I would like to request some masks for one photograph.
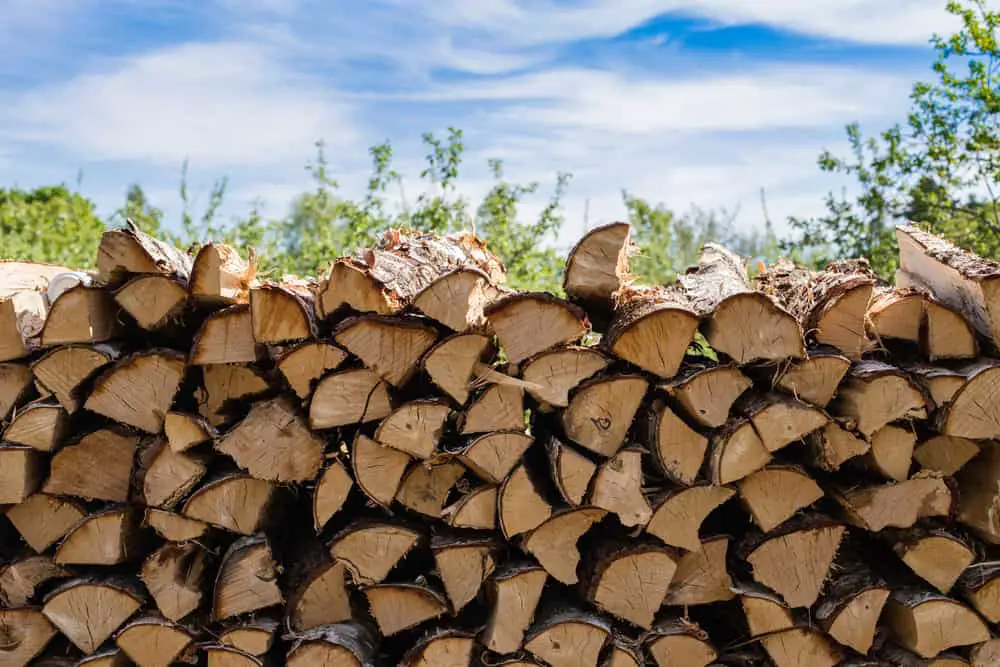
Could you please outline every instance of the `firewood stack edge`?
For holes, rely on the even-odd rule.
[[[419,667],[670,667],[997,666],[1000,654],[1000,263],[977,257],[910,225],[897,228],[901,264],[893,286],[879,279],[864,260],[841,261],[817,272],[782,261],[749,273],[744,260],[719,245],[707,244],[698,263],[671,285],[640,285],[629,275],[630,227],[618,222],[590,231],[568,255],[563,296],[510,290],[502,262],[471,234],[442,237],[396,230],[334,263],[320,280],[257,277],[253,257],[218,243],[183,252],[128,226],[104,233],[93,273],[14,261],[0,262],[0,666],[45,665]]]

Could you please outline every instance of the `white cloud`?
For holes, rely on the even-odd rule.
[[[317,138],[328,137],[334,146],[350,145],[357,133],[351,111],[323,82],[286,68],[265,48],[243,43],[194,43],[148,53],[98,72],[81,74],[68,81],[40,88],[15,97],[3,116],[6,126],[3,131],[14,140],[59,147],[90,160],[131,160],[176,167],[185,157],[202,166],[227,167],[268,165],[301,158]]]

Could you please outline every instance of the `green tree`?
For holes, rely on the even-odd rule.
[[[101,235],[105,230],[105,224],[96,216],[94,203],[64,186],[45,186],[33,190],[11,189],[0,189],[0,258],[10,258],[61,264],[76,268],[85,268],[94,264]]]
[[[931,39],[937,55],[932,67],[936,80],[914,84],[911,94],[911,109],[905,121],[866,139],[857,123],[847,126],[850,154],[839,158],[826,150],[818,160],[822,171],[844,175],[854,182],[852,193],[828,194],[825,214],[811,219],[792,218],[790,222],[797,235],[783,247],[810,247],[812,258],[818,263],[841,257],[867,256],[876,270],[888,277],[897,265],[893,226],[910,218],[960,245],[991,257],[1000,249],[1000,79],[1000,12],[988,9],[984,0],[954,0],[947,3],[947,11],[961,20],[961,28],[953,35]]]

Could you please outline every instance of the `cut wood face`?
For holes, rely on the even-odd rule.
[[[965,570],[975,560],[975,555],[971,548],[956,537],[942,532],[915,536],[912,540],[901,539],[893,545],[894,551],[911,570],[942,593],[948,593]]]
[[[167,618],[174,621],[179,621],[193,612],[200,606],[203,595],[203,585],[207,559],[205,551],[198,545],[192,542],[165,544],[145,560],[140,571],[140,578],[152,597],[159,611]]]
[[[483,530],[495,530],[496,526],[498,486],[482,486],[468,493],[455,503],[444,510],[442,514],[451,526],[458,528],[465,528]]]
[[[833,407],[834,414],[854,421],[857,431],[868,438],[890,422],[905,419],[922,419],[927,417],[926,399],[918,386],[898,369],[875,361],[865,361],[858,364],[841,386],[837,400]]]
[[[682,619],[674,619],[659,624],[644,640],[645,645],[659,667],[706,667],[716,659],[717,653],[715,649],[709,642],[707,634],[692,622]]]
[[[486,308],[485,313],[490,325],[496,333],[509,362],[515,365],[536,354],[565,343],[576,343],[588,330],[586,315],[578,308],[561,299],[542,293],[511,295],[494,302]]]
[[[738,397],[751,387],[751,381],[736,368],[731,366],[717,366],[697,371],[666,386],[666,391],[678,401],[688,416],[697,424],[704,427],[713,428],[723,425],[727,421],[731,407]]]
[[[330,562],[316,568],[290,599],[287,613],[289,625],[294,632],[303,632],[324,625],[345,622],[353,619],[349,594],[345,579],[347,568],[345,564],[340,562]]]
[[[607,512],[597,507],[581,507],[557,512],[525,536],[522,545],[525,551],[532,555],[553,578],[569,586],[578,582],[577,570],[580,560],[580,554],[577,548],[577,542],[593,525],[603,520]]]
[[[442,597],[427,587],[408,584],[384,584],[364,588],[364,593],[380,631],[384,636],[391,636],[429,620],[441,616],[447,612],[447,604]]]
[[[23,291],[0,297],[0,361],[14,360],[25,356],[38,347],[40,334],[46,322],[47,310],[45,297],[41,291]]]
[[[338,460],[330,464],[321,474],[314,488],[313,505],[314,528],[318,534],[330,519],[343,507],[354,484],[350,475],[343,463]]]
[[[676,568],[664,601],[665,605],[688,606],[709,604],[731,600],[736,596],[732,591],[733,582],[727,570],[726,563],[729,541],[727,537],[720,537],[704,541],[699,549],[685,554],[678,559]]]
[[[207,657],[208,667],[264,667],[263,661],[255,656],[250,655],[231,647],[221,646],[205,646],[200,649]],[[326,664],[336,665],[335,662]]]
[[[978,348],[974,331],[966,319],[958,312],[943,304],[929,300],[926,305],[926,328],[922,342],[923,351],[931,361],[954,359],[969,359],[977,356]]]
[[[141,275],[132,279],[114,293],[115,301],[136,320],[140,327],[147,330],[154,330],[166,326],[183,308],[189,296],[183,284],[168,276],[156,275]]]
[[[486,388],[459,419],[461,434],[468,435],[503,430],[521,430],[525,428],[525,421],[523,397],[524,391],[522,387],[503,384],[493,384]]]
[[[162,619],[150,618],[133,621],[120,630],[114,641],[135,663],[144,667],[169,667],[177,661],[193,643],[195,639],[190,632],[181,626],[172,624]]]
[[[895,593],[887,604],[885,618],[893,637],[900,645],[924,658],[932,658],[950,648],[975,644],[989,640],[991,635],[986,625],[973,611],[956,601],[939,596],[902,593]]]
[[[525,633],[532,622],[547,576],[543,569],[535,566],[524,566],[505,570],[496,574],[490,583],[493,602],[490,618],[481,638],[482,642],[489,650],[499,653],[511,653],[518,650],[522,645]]]
[[[102,283],[112,283],[120,281],[130,274],[156,274],[173,275],[186,281],[190,273],[192,259],[180,250],[141,231],[130,222],[125,228],[109,230],[103,233],[97,254],[97,265],[98,277]]]
[[[568,346],[541,353],[525,361],[521,370],[521,377],[529,384],[526,388],[529,394],[539,401],[555,407],[568,407],[570,392],[583,381],[609,366],[610,360],[597,350],[590,348]]]
[[[816,482],[803,470],[793,467],[773,467],[763,469],[741,480],[738,485],[741,500],[747,508],[757,525],[765,532],[770,532],[790,518],[797,512],[821,499],[824,494]]]
[[[466,471],[463,465],[454,462],[435,465],[424,462],[417,462],[412,465],[404,476],[396,494],[396,500],[405,507],[421,515],[440,519],[443,507],[452,489]]]
[[[624,640],[611,640],[614,642],[606,651],[601,667],[642,667],[645,663],[638,646]]]
[[[552,508],[536,488],[523,463],[519,463],[513,470],[500,487],[497,501],[500,526],[506,539],[510,540],[515,536],[535,529],[551,516]]]
[[[794,621],[791,611],[778,596],[763,589],[741,586],[740,595],[740,601],[751,637],[757,637],[782,630],[794,627]]]
[[[979,454],[979,447],[976,442],[965,438],[951,436],[937,435],[917,445],[913,457],[922,468],[931,471],[939,472],[944,475],[954,475]]]
[[[834,667],[841,663],[843,656],[836,646],[820,633],[810,628],[793,628],[762,637],[760,641],[765,650],[778,667],[792,667],[796,665],[807,665],[819,667]]]
[[[312,288],[307,284],[287,284],[283,285],[262,285],[251,289],[249,299],[252,316],[254,338],[259,344],[278,344],[287,343],[312,337],[315,333],[312,309],[313,305]]]
[[[766,466],[771,461],[771,454],[764,445],[749,419],[738,419],[728,423],[713,434],[711,442],[711,462],[712,483],[719,485],[725,485],[739,480]]]
[[[626,527],[645,526],[652,516],[652,510],[642,491],[643,483],[642,460],[642,451],[637,449],[625,449],[601,465],[594,476],[589,501],[592,505],[604,509],[617,515],[620,522]]]
[[[338,344],[362,360],[364,364],[392,386],[397,387],[405,385],[415,371],[419,360],[435,342],[438,332],[432,327],[417,320],[392,319],[373,316],[360,316],[345,321],[338,327],[334,337]]]
[[[120,334],[122,329],[119,319],[119,308],[111,294],[101,289],[82,286],[72,288],[63,293],[52,303],[40,335],[40,343],[43,348],[76,343],[98,343],[114,339]]]
[[[868,654],[874,641],[880,615],[890,593],[889,587],[872,585],[853,592],[843,597],[825,601],[818,611],[822,625],[830,636],[842,645],[852,648],[862,654]]]
[[[454,331],[463,331],[470,328],[482,326],[485,322],[484,309],[499,296],[499,292],[485,275],[474,269],[457,269],[441,276],[417,294],[413,301],[413,308]]]
[[[179,453],[183,452],[191,448],[209,441],[214,436],[214,430],[205,419],[198,415],[194,415],[177,412],[167,412],[164,423],[164,432],[172,450]]]
[[[193,262],[189,286],[192,296],[200,302],[213,304],[246,303],[248,299],[248,289],[253,279],[254,271],[240,256],[237,250],[229,245],[214,243],[208,243],[201,247]]]
[[[422,642],[406,655],[401,664],[405,667],[465,667],[472,664],[476,641],[474,637],[455,632],[433,636]]]
[[[252,317],[248,304],[234,306],[211,314],[204,321],[193,339],[190,355],[190,363],[198,365],[238,363],[254,363],[261,357],[253,334]]]
[[[86,409],[153,434],[161,432],[165,415],[169,409],[184,373],[185,364],[183,356],[176,352],[163,350],[137,354],[120,361],[109,371],[99,377],[85,404]]]
[[[38,489],[44,476],[44,459],[41,453],[27,447],[4,445],[0,447],[0,505],[20,503],[26,499]]]
[[[912,289],[877,288],[868,311],[868,318],[872,336],[877,341],[883,339],[897,339],[919,344],[924,317],[924,295]]]
[[[979,457],[961,471],[957,479],[961,490],[958,517],[961,522],[974,530],[979,537],[993,544],[1000,544],[1000,522],[997,518],[997,508],[1000,504],[1000,492],[997,488],[996,481],[1000,475],[1000,445],[993,442],[982,443],[982,451]]]
[[[299,667],[309,667],[313,665],[322,665],[326,667],[365,667],[374,663],[376,649],[374,640],[367,628],[352,622],[328,626],[303,633],[296,637],[287,657],[287,664]]]
[[[835,396],[838,386],[850,367],[850,362],[846,357],[829,353],[820,353],[792,363],[780,376],[776,383],[776,387],[790,394],[796,398],[819,407],[826,407]]]
[[[566,502],[573,506],[578,506],[582,504],[593,477],[597,469],[597,465],[588,458],[570,446],[553,438],[547,444],[547,451],[551,476],[559,493]]]
[[[0,363],[0,420],[6,420],[12,411],[23,399],[27,398],[30,393],[33,380],[32,369],[27,366],[13,363]],[[58,373],[59,377],[63,377],[64,373]]]
[[[87,516],[70,531],[55,551],[54,560],[58,565],[99,565],[108,566],[122,563],[130,559],[136,550],[138,521],[135,511],[130,508],[117,508],[103,511]]]
[[[211,425],[218,426],[229,420],[228,413],[234,402],[246,400],[269,391],[271,386],[261,372],[245,365],[227,364],[225,365],[211,365],[202,367],[202,387],[194,393],[199,405],[199,412]]]
[[[59,540],[76,524],[85,516],[83,509],[71,501],[40,493],[36,493],[17,504],[7,509],[6,515],[25,541],[35,552],[40,553]]]
[[[51,623],[85,654],[92,654],[134,613],[141,607],[141,600],[128,590],[104,583],[93,583],[83,580],[74,580],[50,594],[46,599],[42,611]]]
[[[966,372],[967,382],[954,395],[951,402],[943,408],[941,418],[942,434],[977,439],[991,439],[1000,437],[1000,404],[993,399],[1000,390],[1000,365],[994,365],[987,362],[968,368]]]
[[[917,383],[925,389],[925,394],[929,395],[933,407],[937,408],[944,407],[965,384],[966,377],[957,371],[941,367],[922,364],[908,364],[903,367]]]
[[[493,553],[495,545],[488,541],[465,541],[459,540],[452,543],[433,546],[435,563],[445,588],[453,614],[457,614],[477,596],[483,583],[493,572],[495,568]]]
[[[821,344],[830,345],[840,350],[850,359],[859,359],[869,346],[865,328],[865,317],[873,290],[872,283],[855,286],[845,291],[826,304],[823,312],[816,321],[815,332],[816,341]]]
[[[663,474],[674,482],[685,485],[694,483],[704,463],[709,439],[691,428],[662,401],[656,401],[651,408],[647,423],[647,436],[654,460]]]
[[[171,508],[179,502],[201,479],[208,472],[203,461],[185,454],[175,452],[167,446],[165,442],[161,441],[153,446],[154,450],[147,463],[142,476],[142,496],[146,504],[155,507]]]
[[[654,616],[664,602],[668,588],[678,566],[676,561],[665,548],[648,546],[627,549],[600,556],[587,587],[587,597],[602,609],[615,616],[646,629],[651,627]]]
[[[411,401],[399,407],[379,423],[374,439],[380,443],[411,455],[420,459],[430,458],[435,452],[444,432],[445,425],[450,413],[450,408],[442,401],[432,399]]]
[[[897,481],[904,481],[908,478],[917,437],[912,430],[898,426],[889,425],[880,429],[872,435],[869,461],[870,467],[886,478]]]
[[[464,405],[468,400],[471,386],[477,366],[483,359],[487,350],[490,346],[490,340],[487,336],[477,333],[461,333],[446,338],[429,350],[423,359],[422,364],[432,382],[460,405]]]
[[[970,654],[972,667],[990,667],[991,665],[1000,664],[1000,639],[992,639],[973,648]]]
[[[636,249],[631,237],[631,226],[623,222],[614,222],[589,231],[573,248],[568,255],[564,275],[563,287],[568,296],[586,307],[610,309],[612,296],[619,288],[629,272],[628,257]]]
[[[384,418],[391,412],[391,408],[387,386],[375,373],[367,369],[356,369],[331,374],[323,378],[316,387],[310,406],[309,417],[310,427],[314,429],[332,428],[351,424],[367,422]]]
[[[242,475],[231,475],[212,481],[198,488],[185,503],[183,511],[185,516],[244,535],[250,535],[257,531],[262,522],[274,492],[274,486],[269,482]]]
[[[44,452],[54,451],[62,442],[68,431],[69,421],[67,412],[57,403],[48,399],[40,399],[18,410],[3,433],[3,440],[11,444],[25,445]]]
[[[690,551],[700,550],[702,546],[699,536],[700,527],[709,514],[732,497],[736,492],[728,487],[701,485],[686,489],[681,489],[668,493],[659,500],[652,517],[646,527],[646,532],[658,538],[666,544]]]
[[[848,512],[853,522],[874,533],[887,527],[906,528],[913,526],[918,519],[939,516],[948,516],[952,509],[954,501],[950,488],[942,477],[925,473],[920,473],[907,481],[871,487],[858,487],[839,494],[837,498]]]
[[[662,378],[671,378],[677,374],[686,351],[693,339],[698,327],[699,319],[691,309],[687,299],[674,288],[662,287],[636,288],[627,285],[615,294],[615,317],[607,331],[604,343],[612,354]]]
[[[796,319],[764,294],[752,292],[744,292],[727,298],[720,302],[709,319],[706,335],[711,347],[723,353],[739,364],[748,364],[757,361],[779,361],[791,358],[799,358],[805,356],[805,346],[801,327]]]
[[[823,427],[831,420],[822,410],[793,399],[772,395],[759,402],[755,400],[748,401],[746,410],[763,444],[768,451],[773,453]]]
[[[54,394],[59,403],[69,412],[75,412],[82,404],[81,398],[77,395],[77,387],[98,370],[117,357],[117,351],[109,346],[68,346],[51,350],[33,364],[30,370],[39,381]],[[4,418],[9,409],[5,409],[5,404],[3,396],[5,383],[10,381],[13,388],[18,386],[17,380],[24,379],[24,375],[12,374],[10,380],[5,380],[4,365],[0,365],[0,418]],[[12,366],[12,368],[22,368],[27,371],[25,367]]]
[[[5,664],[16,665],[38,664],[32,662],[45,648],[58,632],[55,626],[37,609],[23,608],[25,609],[0,609],[0,637],[3,647]]]
[[[16,559],[0,568],[0,601],[6,608],[15,608],[27,606],[40,588],[57,579],[70,576],[69,572],[58,565],[49,556],[35,555]]]
[[[146,526],[153,529],[162,538],[169,541],[181,542],[195,540],[203,536],[209,529],[209,525],[173,512],[154,508],[147,508],[144,522]]]
[[[274,644],[276,634],[279,627],[278,621],[272,618],[260,617],[253,620],[242,622],[223,631],[218,638],[220,644],[231,646],[251,655],[261,656],[267,653]]]
[[[597,667],[599,656],[610,634],[609,629],[601,622],[581,614],[579,618],[559,618],[541,622],[526,637],[524,648],[530,653],[552,667]]]
[[[1000,569],[994,564],[987,562],[985,563],[978,563],[967,569],[960,579],[960,588],[965,599],[989,622],[994,624],[1000,621]],[[1000,655],[1000,645],[995,651]]]
[[[570,405],[562,414],[562,424],[567,437],[584,447],[603,456],[613,456],[620,448],[648,387],[647,381],[639,376],[610,376],[589,381],[581,385],[570,400]]]
[[[830,471],[836,471],[849,460],[865,454],[870,451],[870,443],[835,422],[830,422],[821,430],[811,435],[808,440],[813,465],[823,470]]]
[[[283,597],[277,582],[278,566],[273,557],[267,540],[260,536],[239,539],[231,545],[222,560],[216,579],[213,595],[212,618],[217,621],[241,614],[252,612],[283,603]]]
[[[348,356],[344,351],[332,344],[316,341],[308,341],[292,348],[278,359],[277,367],[293,390],[299,398],[306,399],[312,392],[314,383],[326,373],[339,367]]]
[[[336,559],[344,563],[354,582],[359,585],[368,585],[380,583],[385,580],[389,573],[420,541],[420,534],[413,530],[397,524],[380,523],[368,525],[359,524],[347,528],[334,539],[330,546],[330,553]]]
[[[827,577],[845,531],[843,526],[824,526],[815,528],[797,530],[768,539],[754,549],[747,558],[753,570],[753,576],[756,581],[776,592],[792,607],[807,607],[815,603]]]
[[[319,315],[326,319],[344,306],[361,313],[389,314],[398,310],[402,306],[395,298],[358,263],[351,258],[341,258],[334,263],[326,280],[320,285],[317,296]]]
[[[506,431],[480,436],[474,439],[463,448],[458,456],[459,460],[479,477],[488,483],[499,484],[504,480],[534,441],[530,435],[517,431]]]
[[[362,492],[377,504],[386,507],[392,504],[411,459],[406,453],[381,445],[359,432],[352,446],[352,467],[355,479]]]

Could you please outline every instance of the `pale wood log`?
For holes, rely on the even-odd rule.
[[[990,398],[993,393],[993,389],[1000,380],[1000,363],[989,359],[981,359],[959,370],[965,379],[964,385],[956,391],[951,400],[938,411],[936,418],[939,432],[943,434],[976,439],[987,439],[1000,438],[1000,406]]]
[[[414,319],[391,318],[371,315],[363,315],[343,321],[334,333],[334,340],[347,351],[361,359],[364,364],[394,388],[407,383],[416,370],[419,360],[437,339],[437,331],[425,321]]]
[[[0,609],[0,646],[2,646],[4,664],[19,667],[39,663],[34,661],[56,635],[58,630],[41,611],[34,608],[27,607],[11,609]]]
[[[140,578],[153,599],[157,608],[163,616],[173,621],[180,621],[195,612],[202,604],[204,587],[208,566],[208,554],[203,547],[194,542],[168,542],[153,553],[143,562],[140,571]]]
[[[85,510],[73,501],[40,493],[36,493],[7,509],[6,515],[28,545],[37,553],[42,553],[58,541],[85,516]]]
[[[21,503],[34,493],[41,486],[45,473],[45,462],[43,454],[29,447],[5,444],[0,446],[0,505]]]
[[[530,653],[552,667],[596,667],[600,654],[611,635],[611,625],[604,619],[594,614],[577,609],[567,608],[552,610],[540,616],[525,637],[524,648]]]
[[[116,633],[115,642],[138,667],[168,667],[179,662],[189,662],[186,658],[193,657],[194,632],[187,628],[154,615],[149,615],[132,620]]]
[[[899,528],[908,528],[914,525],[919,519],[950,515],[956,501],[954,493],[944,478],[938,474],[922,472],[908,480],[875,486],[858,486],[837,493],[833,496],[844,508],[851,522],[867,530],[875,532],[888,527]]]
[[[184,504],[183,513],[187,517],[243,535],[251,535],[261,527],[267,516],[267,511],[276,491],[274,485],[268,481],[256,479],[248,475],[236,474],[223,474],[208,481],[195,490]]]
[[[383,582],[395,566],[413,549],[421,542],[421,533],[403,524],[380,522],[358,522],[349,526],[335,536],[330,545],[330,554],[338,561],[344,563],[354,583],[360,585],[369,585]]]
[[[664,600],[665,605],[688,607],[728,601],[735,597],[733,590],[734,583],[727,569],[727,557],[730,538],[723,536],[706,539],[697,549],[684,554],[677,559],[677,565]]]
[[[207,243],[200,248],[194,259],[190,275],[189,288],[192,297],[200,303],[215,305],[225,305],[247,303],[249,289],[254,279],[254,259],[251,252],[251,260],[249,264],[242,259],[236,249],[228,245],[216,243]]]
[[[110,293],[102,289],[83,285],[77,285],[59,295],[51,304],[44,326],[39,336],[40,347],[45,348],[69,344],[91,344],[109,341],[119,336],[123,329],[119,306]]]
[[[436,464],[428,462],[414,462],[404,475],[396,493],[396,501],[408,509],[426,517],[434,519],[441,518],[443,508],[452,490],[466,472],[466,468],[460,463],[453,461],[445,461]]]
[[[354,485],[353,479],[344,464],[338,460],[334,460],[320,474],[313,492],[313,518],[314,528],[317,533],[342,509]]]
[[[496,552],[497,544],[490,538],[469,538],[452,535],[448,536],[437,536],[430,542],[436,568],[440,576],[450,603],[451,613],[456,616],[471,602],[475,599],[485,581],[491,576],[495,569],[497,556]]]
[[[809,459],[812,465],[822,470],[829,471],[837,471],[846,462],[857,457],[862,456],[870,451],[871,443],[837,422],[830,422],[820,430],[810,435],[807,440],[808,445]]]
[[[434,667],[442,665],[461,667],[473,664],[474,656],[477,646],[475,636],[464,631],[450,630],[438,630],[431,633],[419,641],[402,659],[401,666],[406,667]]]
[[[9,361],[25,357],[39,347],[41,334],[48,315],[48,302],[43,292],[31,290],[26,290],[13,293],[0,299],[0,361]]]
[[[638,249],[632,238],[630,224],[623,222],[613,222],[589,230],[568,253],[563,279],[563,288],[569,299],[583,308],[603,327],[608,320],[613,309],[613,296],[629,279],[629,256]]]
[[[995,561],[987,561],[973,564],[965,570],[958,581],[958,588],[961,592],[963,597],[991,624],[997,624],[1000,620],[1000,564]],[[1000,657],[1000,647],[995,651]]]
[[[153,530],[162,538],[168,541],[179,542],[193,541],[204,537],[210,528],[208,524],[198,520],[192,519],[175,512],[156,508],[147,508],[144,520],[144,525]]]
[[[658,667],[706,667],[718,657],[718,652],[710,642],[708,635],[695,622],[682,618],[668,618],[661,619],[652,630],[644,636],[643,643]]]
[[[6,420],[17,407],[31,396],[33,388],[33,377],[32,370],[29,366],[17,363],[0,363],[0,421]]]
[[[184,357],[180,354],[170,350],[153,350],[129,356],[118,362],[98,378],[85,404],[85,408],[120,422],[154,434],[162,431],[164,419],[172,403],[185,370]]]
[[[956,535],[941,529],[916,529],[884,531],[883,535],[899,558],[918,576],[943,594],[947,594],[965,570],[975,559],[975,553],[968,543]]]
[[[992,544],[1000,544],[1000,515],[996,509],[1000,504],[1000,489],[995,481],[1000,477],[1000,443],[990,441],[982,443],[980,455],[963,469],[957,477],[959,492],[958,520],[971,529],[981,538]]]
[[[597,469],[597,464],[571,446],[553,437],[546,442],[546,449],[551,477],[558,493],[570,506],[578,506],[582,504],[593,477]]]
[[[519,431],[503,431],[476,437],[454,452],[458,459],[475,474],[488,483],[499,484],[508,476],[534,441],[529,434]]]
[[[751,421],[745,418],[737,418],[729,422],[713,433],[710,443],[710,467],[711,481],[717,485],[725,485],[739,480],[763,468],[771,461],[772,455],[764,444]]]
[[[421,364],[433,383],[461,406],[466,404],[480,364],[489,362],[494,355],[489,337],[479,333],[468,332],[451,335],[437,343],[424,354]]]
[[[831,408],[834,415],[851,420],[859,433],[868,437],[890,422],[905,419],[925,419],[928,414],[927,399],[919,386],[898,368],[878,361],[868,360],[856,363],[842,384],[837,399]]]
[[[522,548],[536,559],[551,577],[564,584],[571,585],[578,582],[578,566],[580,562],[580,555],[577,545],[578,540],[596,524],[602,521],[607,514],[605,510],[590,506],[557,510],[544,522],[525,535],[521,543]]]
[[[756,472],[744,478],[737,483],[741,501],[747,509],[754,521],[765,533],[775,529],[799,511],[819,501],[824,495],[818,484],[802,469],[792,466],[772,466]]]
[[[613,456],[621,447],[648,387],[648,382],[640,375],[612,375],[592,379],[581,384],[571,397],[569,407],[564,410],[561,417],[564,432],[569,439],[591,451],[606,457]]]
[[[569,403],[569,395],[581,382],[605,369],[610,363],[610,359],[596,349],[577,346],[564,346],[540,353],[524,361],[521,365],[521,377],[526,383],[526,391],[538,401],[554,407],[566,407]]]
[[[595,506],[616,514],[620,522],[626,527],[645,526],[652,516],[652,510],[643,493],[642,450],[630,447],[619,451],[615,456],[601,464],[594,476],[589,495],[589,502]]]
[[[293,644],[287,655],[286,664],[290,667],[310,667],[314,665],[322,665],[326,667],[374,667],[377,651],[377,644],[371,632],[358,623],[351,622],[324,626],[296,636]]]
[[[525,563],[509,562],[504,566],[498,569],[490,580],[488,588],[491,596],[491,609],[488,622],[480,638],[481,642],[490,650],[502,654],[512,653],[522,646],[527,629],[532,624],[547,576],[546,571],[537,566]]]
[[[590,328],[585,312],[566,301],[545,293],[519,293],[507,296],[491,303],[484,311],[486,318],[496,334],[509,362],[515,364],[539,353],[559,345],[578,341]]]
[[[351,446],[351,459],[353,476],[361,491],[374,503],[386,508],[391,505],[398,491],[407,467],[411,460],[410,456],[398,450],[383,446],[359,432]]]
[[[104,232],[97,252],[97,278],[103,284],[119,284],[131,274],[161,274],[175,277],[186,282],[191,270],[192,258],[178,249],[143,232],[129,219],[125,227]]]
[[[309,423],[311,429],[322,429],[382,419],[392,411],[387,386],[374,371],[366,369],[355,369],[330,374],[323,378],[316,387],[310,404]]]
[[[131,582],[114,580],[96,581],[84,578],[71,580],[46,596],[42,611],[49,621],[78,648],[85,654],[93,654],[133,614],[140,609],[143,601]]]
[[[73,413],[82,406],[82,397],[77,393],[81,385],[103,367],[119,358],[121,349],[119,345],[107,344],[98,344],[93,346],[71,345],[50,350],[31,365],[31,371],[36,379],[52,392],[61,405],[69,412]],[[3,400],[0,398],[0,417],[4,416]],[[2,369],[0,369],[0,382],[2,382]]]
[[[855,572],[846,572],[837,577],[831,582],[823,599],[817,608],[816,615],[820,625],[832,638],[842,645],[853,649],[861,654],[867,654],[875,641],[879,618],[891,591],[889,587],[866,570]]]
[[[239,304],[217,311],[206,317],[198,331],[193,338],[189,359],[191,364],[198,365],[242,363],[252,363],[260,360],[263,356],[253,334],[252,319],[249,305]]]
[[[697,425],[708,428],[719,427],[727,421],[731,407],[742,394],[751,387],[753,382],[736,367],[729,365],[702,367],[689,367],[683,370],[677,378],[662,386],[667,395],[672,397],[683,409],[686,415]]]
[[[427,459],[433,456],[444,433],[451,410],[443,400],[433,399],[419,399],[401,405],[380,422],[375,432],[374,439],[380,443],[406,453],[418,459]]]
[[[787,393],[802,401],[824,408],[833,400],[841,381],[850,368],[850,359],[831,349],[810,351],[807,358],[780,365],[772,380],[775,388]]]
[[[333,344],[317,341],[307,341],[282,352],[276,361],[276,366],[298,397],[304,400],[310,396],[317,381],[329,371],[337,369],[347,358],[348,354]]]
[[[686,296],[679,288],[671,286],[637,287],[626,285],[614,294],[615,315],[601,343],[612,354],[662,378],[672,378],[679,369],[686,351],[693,339],[699,324],[699,319]]]
[[[201,367],[202,375],[202,385],[195,390],[195,398],[198,403],[198,413],[212,426],[220,426],[230,419],[230,414],[249,400],[270,392],[272,388],[268,380],[261,371],[249,366],[238,364],[214,364]]]
[[[447,602],[440,593],[426,585],[418,584],[378,584],[364,588],[363,592],[368,602],[372,614],[382,635],[388,637],[444,615],[448,608]]]
[[[990,633],[987,626],[975,612],[956,601],[943,596],[910,589],[896,589],[886,605],[885,618],[893,638],[903,647],[925,658],[933,658],[945,650],[955,647],[980,643],[990,639]]]
[[[659,472],[674,482],[683,485],[690,485],[695,482],[703,466],[709,443],[708,438],[688,425],[661,399],[654,399],[649,409],[640,423],[649,449]]]
[[[552,507],[539,490],[534,478],[523,462],[518,464],[504,480],[498,491],[497,502],[497,511],[499,524],[505,538],[509,541],[515,536],[535,529],[551,516]]]
[[[254,339],[261,344],[284,344],[315,337],[317,332],[314,308],[313,284],[303,280],[294,280],[281,283],[266,283],[252,286],[249,299],[251,313]]]
[[[3,433],[2,439],[8,443],[27,446],[43,452],[51,452],[59,447],[68,433],[69,419],[67,412],[58,402],[48,398],[43,398],[32,402],[19,409],[13,416]]]
[[[913,458],[923,469],[939,472],[945,475],[956,475],[963,467],[977,456],[980,450],[979,446],[975,441],[955,436],[937,435],[921,442],[914,450]]]
[[[674,489],[654,498],[653,503],[655,509],[651,518],[645,528],[646,532],[656,537],[668,545],[691,551],[699,550],[702,546],[699,533],[702,524],[713,511],[736,494],[732,488],[703,484],[686,488]]]
[[[278,565],[274,560],[269,542],[263,535],[253,535],[238,539],[228,548],[221,561],[214,585],[211,617],[217,621],[241,614],[253,612],[284,603],[283,595],[277,583]]]
[[[92,513],[86,516],[70,530],[56,549],[54,555],[55,562],[60,565],[93,565],[108,566],[121,564],[133,559],[140,553],[141,547],[139,528],[140,512],[134,507],[126,506],[111,508]]]
[[[39,590],[56,580],[70,576],[69,571],[55,563],[51,557],[43,555],[30,555],[17,557],[0,567],[0,604],[7,608],[15,608],[27,606],[38,595]]]
[[[51,458],[49,475],[43,487],[44,492],[51,495],[75,496],[80,498],[124,502],[128,500],[131,486],[134,459],[139,443],[137,436],[122,431],[102,429],[84,436],[74,444],[64,447]]]
[[[138,275],[113,292],[115,301],[145,330],[156,330],[175,324],[187,303],[188,294],[185,284],[173,277],[162,275]]]

